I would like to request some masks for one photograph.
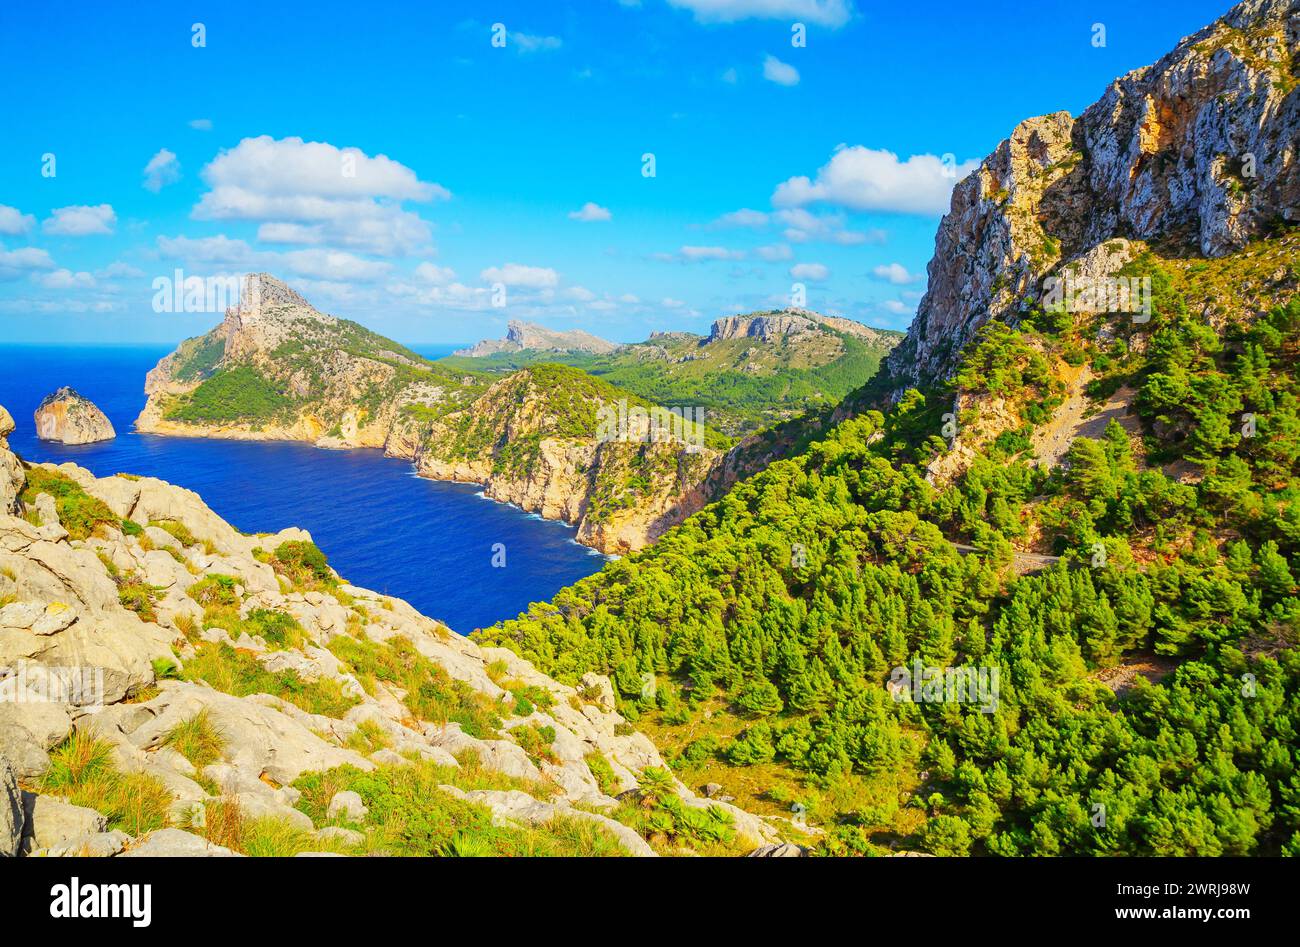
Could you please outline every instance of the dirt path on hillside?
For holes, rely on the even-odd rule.
[[[1049,421],[1035,430],[1031,437],[1032,451],[1044,468],[1049,469],[1058,465],[1076,437],[1100,438],[1110,420],[1114,419],[1134,438],[1140,436],[1140,424],[1137,416],[1129,411],[1137,392],[1128,386],[1122,386],[1099,404],[1087,396],[1086,387],[1095,377],[1087,365],[1076,367],[1066,365],[1061,374],[1067,385],[1066,400],[1054,413]]]

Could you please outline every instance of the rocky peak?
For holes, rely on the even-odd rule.
[[[37,436],[44,440],[57,441],[67,444],[84,444],[115,438],[115,432],[107,416],[92,402],[67,385],[44,397],[34,413],[34,418]]]
[[[1300,222],[1300,163],[1297,159],[1300,113],[1295,64],[1300,53],[1300,11],[1295,0],[1246,0],[1215,23],[1186,38],[1160,61],[1114,80],[1100,100],[1074,119],[1066,111],[1026,120],[976,170],[954,188],[950,210],[939,226],[927,290],[905,340],[889,358],[889,370],[900,385],[924,384],[950,375],[962,347],[987,320],[1009,317],[1042,292],[1042,279],[1113,238],[1174,241],[1212,258],[1236,250],[1277,222]]]

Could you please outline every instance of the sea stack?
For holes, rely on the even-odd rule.
[[[64,386],[47,396],[41,403],[34,414],[37,435],[40,439],[75,445],[115,439],[115,431],[106,415],[97,406],[70,387]]]

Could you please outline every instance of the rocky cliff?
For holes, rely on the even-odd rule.
[[[188,340],[156,366],[146,379],[147,404],[136,422],[138,430],[163,434],[266,440],[300,440],[331,448],[372,447],[414,461],[422,476],[484,484],[486,496],[579,526],[579,540],[610,554],[636,551],[701,506],[718,490],[722,442],[699,429],[692,438],[649,439],[646,431],[623,431],[613,438],[600,438],[597,421],[600,410],[617,411],[619,404],[649,408],[645,401],[574,369],[540,364],[507,376],[470,374],[432,363],[357,324],[319,313],[297,294],[267,274],[246,277],[240,304],[228,311],[222,324],[203,337]],[[538,341],[532,334],[520,330],[520,342]]]
[[[1300,9],[1295,0],[1246,0],[1215,23],[1188,37],[1160,61],[1114,80],[1101,99],[1075,119],[1065,112],[1026,120],[954,190],[950,208],[937,233],[927,292],[905,340],[892,354],[887,366],[899,389],[947,378],[959,353],[978,328],[993,318],[1012,320],[1044,296],[1044,279],[1084,260],[1096,276],[1110,276],[1127,258],[1097,261],[1112,238],[1160,242],[1211,257],[1222,256],[1278,225],[1300,221],[1300,81]]]
[[[618,349],[618,345],[581,330],[556,331],[533,323],[510,320],[505,340],[483,340],[468,348],[455,351],[454,355],[468,357],[480,357],[525,351],[608,354]]]
[[[848,319],[825,316],[810,310],[794,309],[731,316],[715,320],[704,344],[740,338],[751,338],[766,342],[780,338],[814,333],[823,327],[846,333],[876,344],[890,344],[891,333],[880,331]]]
[[[57,441],[66,444],[84,444],[113,439],[116,435],[108,418],[94,403],[82,396],[73,389],[65,386],[60,388],[43,399],[34,413],[37,436],[44,440]]]
[[[563,849],[576,823],[595,836],[585,850],[644,855],[688,850],[690,814],[725,827],[726,844],[739,851],[777,841],[769,825],[728,803],[703,800],[670,776],[655,746],[615,713],[608,681],[590,675],[578,689],[558,684],[509,651],[478,646],[396,599],[349,585],[334,573],[300,529],[259,536],[242,535],[215,515],[196,494],[150,478],[97,477],[71,464],[23,469],[0,441],[0,471],[20,471],[25,517],[0,513],[0,817],[0,854],[258,854],[275,837],[278,854],[320,850],[341,854],[484,854]],[[412,807],[456,807],[463,832],[449,839],[417,839],[394,823],[393,799],[418,788]],[[663,808],[665,788],[674,801],[653,826],[644,816]],[[91,769],[69,761],[96,758]]]

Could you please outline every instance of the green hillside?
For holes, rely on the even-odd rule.
[[[1296,579],[1300,565],[1300,299],[1296,297],[1299,232],[1294,230],[1217,261],[1143,255],[1128,272],[1153,278],[1156,305],[1149,323],[1102,326],[1101,318],[1038,312],[1015,327],[993,322],[967,350],[955,380],[874,411],[887,379],[858,395],[862,410],[801,454],[773,464],[639,553],[480,635],[523,654],[563,681],[590,670],[612,675],[623,711],[654,736],[683,781],[719,781],[743,806],[805,815],[821,852],[872,854],[896,846],[942,854],[1300,854],[1300,607]],[[1077,438],[1061,466],[1034,465],[1029,442],[1065,391],[1060,366],[1085,366],[1098,378],[1087,391],[1098,400],[1130,385],[1137,411],[1134,436],[1112,420],[1096,438]],[[1020,420],[979,450],[968,467],[945,488],[926,482],[925,467],[948,449],[939,429],[959,390],[1002,401]],[[917,660],[923,667],[998,673],[996,711],[972,703],[895,700],[885,685]],[[1061,554],[1059,564],[1025,576],[1020,549]],[[954,540],[977,550],[960,556]]]
[[[884,356],[901,335],[881,331],[888,344],[878,344],[826,327],[820,331],[793,340],[785,338],[765,343],[747,338],[719,340],[705,344],[703,337],[687,333],[662,334],[607,355],[524,352],[500,354],[482,358],[448,357],[438,363],[455,369],[507,373],[537,362],[557,362],[574,366],[656,404],[671,407],[704,407],[709,424],[730,435],[742,435],[770,426],[802,412],[832,406],[875,374]]]

